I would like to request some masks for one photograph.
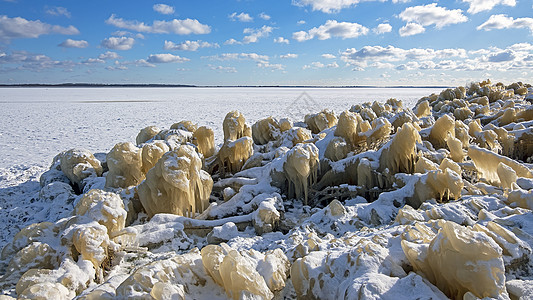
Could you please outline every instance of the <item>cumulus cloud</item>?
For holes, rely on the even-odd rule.
[[[281,43],[288,44],[291,42],[287,39],[282,37],[279,37],[274,39],[274,43]]]
[[[46,55],[30,53],[25,51],[14,51],[10,53],[0,53],[0,64],[14,64],[19,65],[15,68],[18,70],[27,70],[34,71],[53,68],[60,68],[68,70],[72,69],[77,63],[70,61],[62,61],[54,60]]]
[[[286,53],[288,54],[280,55],[280,58],[284,59],[293,58],[298,58],[298,54],[290,53]]]
[[[105,22],[110,25],[120,28],[140,32],[150,33],[173,34],[183,35],[194,34],[207,34],[211,32],[210,26],[201,23],[195,19],[184,19],[182,20],[174,19],[170,21],[164,21],[158,20],[154,21],[152,25],[148,25],[143,22],[126,20],[117,17],[113,13]]]
[[[238,14],[235,12],[231,14],[228,17],[230,20],[235,21],[237,20],[241,22],[251,22],[253,21],[253,17],[252,17],[247,13],[242,12],[239,14]]]
[[[187,40],[187,41],[177,44],[170,41],[165,41],[164,44],[164,49],[167,50],[173,50],[192,51],[196,51],[201,48],[219,48],[220,46],[216,43],[211,43],[199,40],[195,41],[191,41]]]
[[[237,69],[234,67],[224,66],[220,66],[208,65],[210,69],[218,72],[231,73],[237,73]]]
[[[293,32],[293,39],[294,39],[300,42],[316,38],[320,40],[324,40],[329,39],[332,37],[338,37],[344,39],[351,38],[355,38],[362,35],[366,35],[368,33],[369,29],[357,23],[343,22],[338,22],[335,20],[328,20],[325,24],[318,27],[315,27],[306,32],[306,31]]]
[[[339,11],[344,8],[348,8],[348,7],[357,5],[362,0],[293,0],[292,3],[294,5],[303,7],[307,6],[311,6],[313,11],[321,11],[325,13],[335,13]]]
[[[364,61],[399,61],[408,59],[413,60],[429,60],[439,58],[459,57],[463,58],[467,57],[466,50],[462,49],[446,49],[438,50],[427,48],[426,49],[420,48],[404,49],[395,47],[390,45],[386,47],[378,46],[365,46],[358,50],[354,48],[347,49],[342,53],[341,58],[348,63]]]
[[[64,16],[68,18],[72,17],[71,16],[71,13],[69,12],[67,8],[61,7],[54,7],[46,10],[46,13],[50,15],[57,16]]]
[[[510,6],[514,7],[516,4],[516,0],[461,0],[464,2],[468,3],[469,5],[468,13],[475,14],[483,11],[487,11],[491,10],[497,5],[503,5]]]
[[[373,30],[374,33],[378,34],[382,34],[387,33],[392,31],[392,26],[390,24],[386,23],[381,23],[383,24],[380,24],[375,28]]]
[[[240,42],[232,38],[229,39],[224,42],[224,45],[229,45],[240,44]]]
[[[157,64],[158,63],[181,63],[189,61],[190,59],[167,53],[163,54],[154,54],[150,55],[146,61],[149,63]]]
[[[320,56],[326,59],[335,59],[336,57],[335,55],[326,53],[327,54],[323,54]]]
[[[58,45],[58,46],[66,48],[86,48],[90,45],[89,44],[87,41],[83,40],[77,40],[67,39]]]
[[[422,70],[441,70],[464,71],[486,71],[490,70],[503,71],[515,69],[520,70],[529,69],[533,68],[533,44],[527,43],[520,43],[509,46],[505,49],[500,49],[496,47],[490,47],[486,49],[480,49],[468,52],[464,49],[442,49],[420,48],[404,49],[391,46],[386,47],[376,46],[367,46],[358,50],[353,48],[347,49],[341,55],[341,59],[349,65],[353,66],[353,70],[363,70],[368,67],[395,69],[399,71]]]
[[[507,51],[502,51],[497,53],[491,54],[487,57],[487,61],[492,62],[504,62],[513,61],[516,57],[516,56],[512,50],[505,50]]]
[[[98,64],[105,63],[105,61],[101,59],[97,58],[89,58],[85,60],[81,62],[81,63],[85,65]]]
[[[103,60],[120,59],[121,57],[115,52],[110,51],[106,51],[105,53],[99,55],[98,58]]]
[[[264,20],[270,20],[271,18],[270,16],[263,12],[259,14],[259,17]]]
[[[405,36],[410,36],[418,34],[425,32],[425,28],[421,25],[416,23],[407,23],[407,24],[399,29],[399,32],[400,36],[404,37]]]
[[[245,28],[243,31],[244,34],[249,34],[244,37],[242,42],[245,44],[253,43],[257,42],[260,38],[269,36],[269,35],[273,30],[275,28],[268,26],[265,25],[258,29],[250,28]]]
[[[0,15],[0,40],[9,41],[12,39],[23,38],[37,38],[42,35],[49,34],[55,34],[72,35],[79,34],[78,29],[73,26],[64,27],[56,25],[52,25],[44,23],[39,20],[28,20],[20,17],[10,18],[4,15]]]
[[[329,64],[324,64],[320,62],[312,62],[312,63],[308,65],[305,65],[301,68],[304,70],[309,69],[313,69],[330,68],[337,68],[340,66],[336,63],[338,62],[334,62]]]
[[[101,43],[102,47],[114,50],[129,50],[132,48],[135,41],[133,38],[127,37],[111,37],[104,39]]]
[[[527,17],[521,18],[517,18],[509,17],[503,14],[499,14],[497,15],[493,15],[484,23],[477,27],[477,30],[482,30],[489,31],[495,29],[528,28],[533,35],[533,18]]]
[[[280,70],[284,70],[285,66],[281,64],[271,64],[267,62],[265,63],[261,63],[261,62],[257,64],[258,67],[263,68],[267,68],[273,70],[271,71]]]
[[[207,59],[223,61],[236,60],[251,60],[260,63],[267,63],[269,60],[269,56],[265,55],[261,55],[256,53],[223,53],[218,55],[203,57],[201,58],[207,58]]]
[[[446,8],[437,6],[437,3],[433,3],[431,4],[423,5],[419,6],[409,7],[402,11],[399,16],[403,21],[416,23],[421,25],[425,27],[433,25],[438,29],[440,29],[448,25],[462,23],[468,21],[468,18],[462,14],[462,10],[458,9],[453,10],[449,10]]]
[[[153,10],[161,14],[168,15],[173,14],[175,11],[174,7],[164,4],[154,4],[153,6]]]

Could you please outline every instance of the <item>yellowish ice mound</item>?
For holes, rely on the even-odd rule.
[[[139,198],[148,215],[152,216],[158,213],[168,213],[186,216],[193,216],[207,208],[213,183],[210,175],[202,169],[202,163],[200,158],[192,146],[184,145],[173,151],[165,153],[152,169],[149,170],[146,176],[146,180],[138,186],[138,190]]]
[[[136,138],[136,145],[140,145],[155,137],[157,134],[161,132],[161,129],[155,126],[149,126],[144,128],[139,132],[139,133]]]
[[[107,163],[109,171],[106,177],[106,187],[119,188],[126,188],[130,186],[136,186],[144,179],[144,175],[142,171],[142,151],[131,142],[117,143],[107,155]]]
[[[91,176],[101,176],[103,171],[100,161],[97,160],[92,153],[84,149],[72,149],[59,154],[61,171],[67,176],[69,180],[81,190],[83,187],[82,180]]]
[[[289,190],[289,198],[293,195],[297,198],[304,199],[304,203],[307,203],[308,197],[308,187],[316,182],[318,169],[318,150],[314,144],[298,144],[287,153],[286,161],[283,166],[284,171],[289,183],[288,192]]]

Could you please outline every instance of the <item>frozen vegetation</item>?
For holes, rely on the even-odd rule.
[[[7,298],[27,299],[343,299],[531,299],[533,292],[533,145],[533,87],[519,82],[508,85],[486,81],[440,91],[407,106],[396,98],[347,106],[345,111],[319,110],[298,118],[280,114],[247,120],[244,113],[230,110],[215,129],[194,119],[161,125],[146,123],[130,141],[120,141],[106,153],[94,153],[82,148],[63,149],[43,174],[41,168],[31,168],[20,174],[3,168],[1,194],[11,215],[19,214],[23,220],[7,219],[1,242],[0,287]],[[11,202],[21,198],[21,206]]]

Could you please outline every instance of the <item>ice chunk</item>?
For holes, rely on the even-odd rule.
[[[83,188],[82,180],[91,176],[101,176],[103,171],[100,161],[97,160],[92,153],[84,149],[71,149],[60,154],[60,164],[61,170],[69,179],[81,191]]]
[[[131,143],[129,142],[117,143],[107,155],[107,163],[109,171],[106,177],[106,187],[121,188],[126,188],[130,186],[136,186],[144,179],[144,175],[142,171],[142,159],[141,150]]]
[[[148,171],[145,181],[138,186],[139,199],[150,217],[158,213],[169,213],[187,216],[192,216],[196,213],[200,213],[207,208],[213,182],[210,175],[201,169],[202,163],[200,158],[192,146],[184,145],[175,150],[165,153],[152,169]]]

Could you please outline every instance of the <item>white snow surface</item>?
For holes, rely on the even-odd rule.
[[[213,128],[217,145],[223,141],[222,122],[228,111],[237,110],[243,113],[249,125],[266,116],[289,117],[295,122],[302,122],[305,114],[328,108],[338,114],[356,104],[396,98],[403,101],[404,108],[412,108],[418,99],[443,90],[420,88],[373,89],[328,88],[23,88],[0,88],[0,125],[0,250],[10,243],[20,229],[37,222],[67,220],[81,196],[76,196],[70,186],[58,180],[42,188],[39,184],[39,176],[49,168],[53,157],[63,150],[74,148],[85,148],[102,158],[117,142],[133,142],[140,129],[151,125],[166,128],[179,121],[187,120]],[[405,268],[409,262],[400,243],[413,220],[393,220],[400,208],[396,205],[412,194],[421,174],[397,174],[396,179],[405,184],[392,191],[383,191],[372,204],[361,197],[346,200],[340,209],[332,205],[321,208],[304,206],[301,201],[285,201],[271,182],[271,172],[282,168],[286,156],[282,155],[264,166],[241,171],[231,178],[219,180],[215,185],[224,186],[230,181],[241,184],[240,191],[226,190],[231,199],[222,203],[214,203],[197,219],[160,213],[148,220],[141,214],[126,231],[135,237],[135,246],[116,254],[115,264],[106,276],[106,283],[89,285],[84,292],[100,291],[119,297],[117,288],[130,275],[149,263],[170,264],[175,255],[187,253],[191,268],[201,264],[199,253],[191,249],[206,246],[210,238],[225,241],[233,249],[240,251],[281,249],[293,264],[298,252],[307,253],[309,278],[315,279],[330,272],[336,276],[324,276],[324,289],[315,288],[315,296],[324,299],[336,299],[342,295],[347,298],[384,299],[446,299],[445,295],[424,277]],[[486,225],[493,219],[508,230],[507,236],[521,241],[515,245],[502,240],[498,243],[506,246],[505,260],[510,264],[521,257],[532,258],[530,249],[533,244],[533,216],[530,210],[513,208],[514,214],[498,195],[486,196],[466,196],[457,201],[447,203],[425,202],[415,213],[420,222],[426,224],[442,219],[465,225]],[[256,208],[268,203],[272,210],[284,211],[285,224],[293,225],[289,232],[276,231],[257,235],[252,227],[238,228],[243,223],[259,223]],[[530,300],[533,264],[529,261],[520,269],[508,271],[506,286],[508,291]],[[204,289],[192,292],[199,298],[222,299],[228,296],[210,278]],[[372,157],[375,164],[379,159],[379,151],[368,151],[331,164],[334,170],[343,171],[347,162],[360,157]],[[184,233],[185,224],[191,228],[214,228],[207,238]],[[291,299],[297,297],[289,279],[286,287],[275,299]],[[14,296],[14,282],[0,282],[0,292]],[[322,154],[333,135],[331,128],[322,140],[316,143]],[[59,268],[81,271],[88,262],[80,259],[77,267],[66,265]],[[269,275],[276,268],[248,259]],[[103,187],[104,178],[100,177],[86,184],[93,188]],[[529,190],[533,187],[532,179],[521,179],[518,185]],[[352,259],[357,261],[357,267],[346,269]],[[0,261],[0,271],[8,264],[8,260]],[[485,219],[477,218],[481,210],[487,215]],[[346,188],[355,190],[355,186],[344,184]],[[50,239],[49,244],[55,246],[56,240]],[[529,272],[526,279],[522,272]]]
[[[365,102],[384,101],[390,98],[396,98],[403,101],[405,107],[413,107],[417,100],[432,93],[438,93],[442,89],[418,88],[117,88],[0,88],[0,95],[0,168],[10,167],[14,165],[39,166],[49,167],[53,157],[61,151],[73,148],[85,148],[94,153],[107,152],[118,142],[135,141],[136,136],[142,128],[152,125],[167,129],[173,124],[183,120],[189,120],[210,127],[214,130],[217,145],[223,142],[222,123],[226,114],[233,110],[238,110],[246,116],[246,121],[251,124],[258,120],[269,116],[290,118],[294,121],[303,121],[304,114],[317,112],[326,108],[331,109],[338,113],[349,108],[353,105]]]

